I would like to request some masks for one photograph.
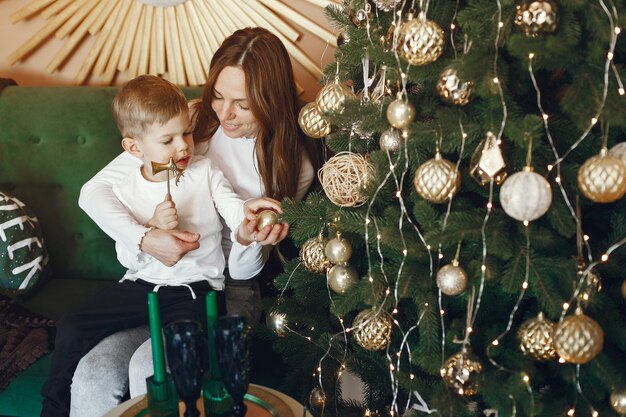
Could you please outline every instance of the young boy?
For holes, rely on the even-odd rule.
[[[117,259],[128,269],[120,282],[103,290],[87,303],[58,321],[51,373],[42,390],[43,402],[42,417],[67,417],[69,413],[71,380],[79,360],[103,338],[122,329],[148,324],[147,292],[158,291],[163,324],[182,319],[204,320],[204,296],[209,291],[223,289],[225,261],[221,246],[222,228],[218,212],[233,231],[231,238],[245,244],[253,240],[245,227],[239,227],[245,215],[250,218],[254,217],[253,211],[262,208],[280,209],[278,203],[269,199],[252,199],[244,204],[218,169],[205,157],[194,155],[194,147],[186,98],[176,86],[158,77],[146,75],[137,77],[124,85],[114,99],[112,107],[115,119],[122,136],[122,148],[142,161],[142,167],[125,180],[113,185],[114,193],[138,222],[156,228],[190,230],[200,235],[199,248],[190,252],[174,265],[168,267],[146,254],[135,255],[116,242]],[[152,172],[152,162],[167,164],[172,159],[183,176],[169,175],[171,197],[166,197],[168,171]],[[248,247],[234,244],[229,259],[235,262]]]

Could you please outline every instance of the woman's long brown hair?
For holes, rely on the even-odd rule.
[[[288,53],[280,39],[266,29],[260,28],[246,28],[237,31],[225,39],[211,60],[207,82],[204,88],[202,101],[195,106],[197,117],[194,132],[195,141],[205,141],[211,138],[218,128],[220,123],[210,104],[214,96],[214,87],[218,76],[225,67],[234,66],[242,68],[245,75],[248,104],[259,126],[255,147],[260,173],[264,186],[266,196],[279,200],[296,195],[303,151],[307,153],[315,170],[317,160],[316,153],[299,128],[297,119],[299,109],[293,71]]]

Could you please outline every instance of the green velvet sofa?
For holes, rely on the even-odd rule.
[[[0,191],[11,193],[33,210],[40,222],[49,256],[45,277],[33,291],[17,300],[30,310],[47,318],[56,319],[85,300],[94,293],[122,276],[122,269],[116,259],[113,241],[100,230],[77,205],[81,186],[121,150],[120,137],[110,111],[111,102],[117,90],[113,87],[44,87],[18,86],[6,79],[0,79]],[[7,388],[0,393],[0,416],[13,416],[26,417],[39,416],[41,399],[39,392],[49,370],[50,358],[50,353],[38,360],[15,378]],[[201,96],[201,88],[185,88],[188,99]]]

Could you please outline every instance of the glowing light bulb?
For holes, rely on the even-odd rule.
[[[526,228],[527,226],[528,228],[529,222],[528,220],[524,220],[523,223],[523,224]]]
[[[481,271],[484,272],[486,271],[486,265],[482,264],[484,265],[481,265]]]
[[[402,192],[398,191],[395,193],[397,198],[400,198],[401,197],[401,193]]]
[[[467,330],[466,328],[467,333],[471,333],[473,329],[471,328],[473,327],[467,327]]]
[[[549,117],[548,114],[544,113],[543,112],[542,117],[543,119],[547,121]]]
[[[586,242],[587,241],[589,240],[589,236],[588,235],[584,235],[583,238]]]
[[[592,413],[592,417],[598,417],[599,414],[598,411],[594,410]]]
[[[500,28],[504,27],[504,23],[501,21],[499,22],[498,23],[498,27]]]
[[[575,414],[575,410],[574,409],[570,409],[567,413],[569,416],[573,416]]]
[[[532,60],[534,57],[534,53],[529,53],[528,58]]]
[[[450,23],[450,27],[453,31],[456,27],[454,23],[453,22],[451,25]]]
[[[555,182],[560,183],[561,181],[560,177],[556,176],[558,177],[555,177]]]
[[[563,310],[568,310],[570,305],[568,305],[570,304],[566,302],[564,303],[563,304]]]
[[[551,171],[554,167],[554,166],[550,164],[550,165],[547,166],[548,171]]]
[[[373,281],[373,277],[371,276],[369,276],[368,280],[371,284]]]
[[[389,367],[390,371],[394,372],[393,371],[395,370],[395,368],[393,364],[390,364]]]
[[[624,88],[622,87],[621,86],[618,90],[619,95],[624,95],[626,92]]]
[[[429,306],[429,303],[425,303],[424,306],[427,307]]]
[[[560,357],[558,361],[560,363],[562,364],[567,362],[566,361],[564,358]]]
[[[488,202],[486,206],[488,209],[491,209],[493,206],[491,202]]]
[[[390,163],[389,168],[392,172],[395,167],[393,164],[392,164],[391,165]]]
[[[597,123],[598,119],[594,117],[591,119],[591,123],[594,125]]]
[[[529,285],[528,286],[528,282],[523,282],[522,287],[523,289],[527,289]]]
[[[617,34],[615,35],[619,35],[621,33],[621,29],[619,27],[615,27],[614,32]]]
[[[499,83],[499,79],[496,77],[495,76],[492,80],[492,81],[494,84],[498,84]]]
[[[403,249],[402,253],[403,253],[404,256],[407,256],[408,252],[408,251],[407,249]]]
[[[411,373],[410,375],[410,379],[413,380],[415,377],[415,375]]]
[[[392,315],[393,313],[394,315],[398,313],[397,307],[396,309],[395,307],[392,311]]]
[[[609,256],[607,254],[603,254],[601,257],[601,261],[604,262],[606,262],[608,260]]]
[[[497,346],[499,345],[499,341],[498,340],[494,340],[493,342],[492,340],[492,344],[493,346]]]
[[[441,253],[438,254],[438,259],[442,259],[443,258],[443,254]]]
[[[528,375],[524,375],[523,378],[522,378],[525,383],[528,383],[529,381],[529,379]]]
[[[440,315],[444,315],[445,313],[446,312],[442,309],[440,309]]]
[[[365,220],[365,223],[368,224],[370,223],[370,220],[368,216]]]
[[[607,54],[607,58],[608,60],[612,60],[614,56],[615,55],[611,52],[608,52]]]

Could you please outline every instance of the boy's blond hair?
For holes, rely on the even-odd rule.
[[[188,109],[187,101],[181,90],[169,81],[153,75],[141,75],[129,81],[123,85],[112,102],[112,112],[119,130],[123,137],[142,139],[144,131],[154,123],[164,124]]]

